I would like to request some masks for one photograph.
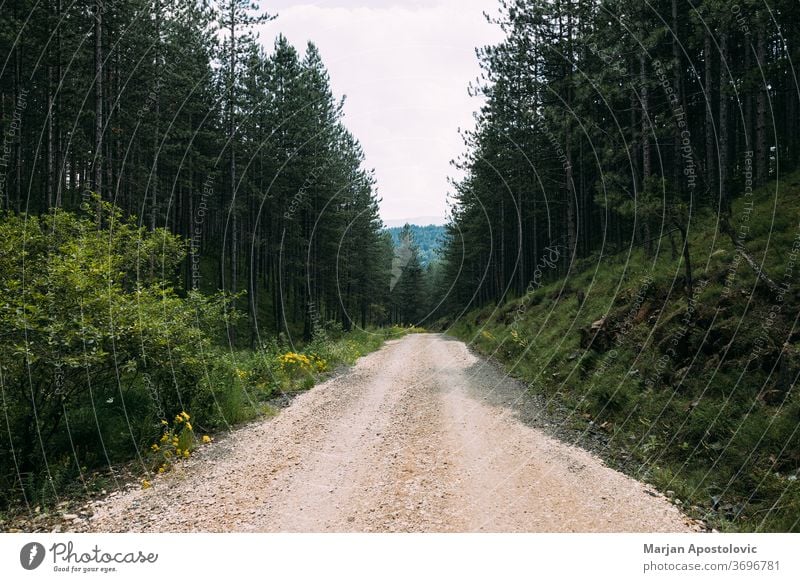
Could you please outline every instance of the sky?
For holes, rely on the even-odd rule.
[[[259,28],[260,41],[270,49],[277,34],[282,33],[302,52],[310,39],[317,45],[330,74],[332,88],[336,96],[346,95],[344,123],[362,144],[366,158],[366,168],[375,168],[382,218],[391,225],[408,218],[416,222],[441,222],[447,213],[448,176],[455,177],[456,172],[449,162],[465,151],[458,129],[474,127],[473,112],[480,108],[481,100],[468,95],[468,85],[481,74],[474,47],[495,43],[501,39],[499,29],[485,20],[483,12],[495,13],[496,0],[310,0],[306,1],[274,0],[261,3],[261,9],[278,14],[277,19]]]

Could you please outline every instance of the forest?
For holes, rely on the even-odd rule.
[[[797,281],[800,94],[795,65],[800,57],[800,4],[794,1],[638,0],[503,0],[493,22],[504,32],[504,41],[477,50],[483,74],[469,89],[485,99],[473,131],[464,131],[465,152],[455,161],[454,201],[441,258],[430,285],[443,300],[432,317],[446,330],[503,363],[506,370],[554,408],[565,407],[578,444],[601,438],[603,458],[614,467],[655,485],[685,511],[725,531],[797,531],[800,526],[800,405],[796,385],[800,377],[799,290]]]
[[[482,73],[467,89],[476,99],[475,128],[461,130],[465,150],[452,161],[449,223],[443,228],[418,225],[384,229],[375,175],[357,138],[346,128],[343,98],[334,94],[322,55],[313,43],[298,49],[282,35],[267,44],[255,32],[277,16],[247,0],[51,0],[17,0],[4,6],[0,24],[0,381],[3,416],[0,444],[0,527],[6,511],[33,514],[69,495],[93,495],[119,485],[123,465],[150,487],[150,480],[236,424],[274,414],[290,397],[392,339],[425,328],[455,336],[498,361],[551,406],[569,408],[569,424],[603,441],[607,463],[674,495],[685,511],[723,530],[796,531],[800,525],[800,403],[795,386],[800,373],[800,298],[796,278],[800,173],[800,88],[793,64],[800,59],[800,4],[791,0],[567,0],[503,0],[487,19],[505,35],[501,42],[475,49]]]
[[[444,226],[438,225],[427,225],[423,226],[410,224],[411,234],[413,241],[417,248],[418,255],[421,266],[425,267],[439,260],[439,253],[444,241]],[[386,229],[391,233],[395,248],[399,248],[402,244],[403,227],[395,227]]]
[[[546,274],[550,281],[565,275],[589,257],[642,249],[652,256],[662,244],[685,259],[681,286],[689,296],[695,281],[689,235],[702,214],[717,215],[723,236],[734,236],[731,201],[797,166],[799,123],[797,77],[792,65],[800,54],[800,5],[791,0],[770,2],[768,8],[762,1],[678,0],[503,0],[496,23],[507,36],[502,43],[477,50],[484,74],[470,89],[486,98],[474,131],[464,133],[466,152],[454,163],[466,176],[454,185],[455,204],[447,249],[448,280],[457,283],[448,299],[452,309],[468,304],[472,297],[480,304],[524,293],[541,258],[557,248],[559,260]]]
[[[56,3],[14,2],[10,19],[4,13],[3,54],[8,56],[2,77],[3,126],[5,138],[3,209],[37,215],[55,210],[78,211],[88,191],[100,195],[152,232],[162,227],[189,242],[189,252],[179,267],[183,288],[226,291],[248,316],[227,331],[233,344],[256,346],[260,328],[311,338],[314,317],[344,324],[380,321],[392,251],[381,231],[372,173],[364,167],[361,146],[342,124],[342,101],[331,93],[328,76],[317,48],[312,43],[299,52],[281,36],[267,53],[252,30],[273,17],[240,0],[220,3],[135,0]]]
[[[91,471],[135,458],[146,471],[170,466],[146,451],[174,416],[191,410],[191,432],[225,427],[269,410],[269,399],[291,390],[379,345],[382,335],[364,330],[412,320],[396,305],[404,284],[392,293],[393,244],[380,219],[373,172],[365,166],[363,148],[343,124],[343,99],[334,95],[320,53],[313,43],[299,50],[280,35],[268,51],[255,28],[275,17],[249,1],[101,0],[42,2],[20,0],[4,5],[0,22],[0,129],[4,138],[0,166],[0,371],[6,436],[0,442],[0,508],[24,503],[29,511],[67,491],[86,489]]]

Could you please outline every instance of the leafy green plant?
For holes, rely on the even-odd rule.
[[[0,443],[0,506],[25,493],[29,500],[58,493],[45,469],[57,458],[74,458],[74,462],[60,473],[76,476],[79,464],[90,468],[130,458],[157,432],[159,419],[183,410],[193,399],[202,378],[205,358],[227,313],[228,296],[179,295],[173,276],[185,255],[185,243],[163,230],[149,231],[137,225],[135,218],[124,218],[119,210],[95,197],[80,215],[58,210],[41,218],[7,213],[0,224],[0,378],[9,437]]]

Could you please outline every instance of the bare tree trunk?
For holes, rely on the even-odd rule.
[[[70,146],[69,153],[70,160],[69,167],[69,186],[70,190],[73,194],[73,200],[74,198],[74,193],[78,190],[77,185],[78,176],[77,175],[77,166],[78,162],[76,158],[75,148]]]
[[[649,136],[650,130],[649,105],[649,94],[647,80],[646,55],[643,53],[640,54],[640,69],[639,73],[640,77],[641,93],[641,137],[642,163],[642,185],[641,194],[645,191],[648,181],[652,174],[652,163],[651,150]],[[653,244],[650,225],[650,217],[644,212],[642,216],[643,237],[645,241],[644,249],[647,255],[651,257]]]
[[[62,199],[64,186],[64,177],[65,155],[63,149],[63,135],[61,119],[62,89],[62,77],[63,73],[62,64],[62,35],[61,26],[57,25],[56,32],[56,76],[57,82],[55,107],[56,123],[56,166],[58,167],[56,180],[55,203],[55,207],[61,207],[63,203]],[[56,7],[56,12],[59,19],[62,14],[62,0],[57,0]]]
[[[230,191],[230,203],[229,212],[231,213],[232,233],[230,246],[231,258],[231,293],[235,295],[237,291],[238,281],[238,228],[236,206],[236,166],[234,141],[235,131],[235,89],[236,49],[236,24],[235,3],[230,1],[230,36],[231,50],[229,67],[228,124],[228,147],[230,148],[229,167]],[[229,339],[231,344],[235,343],[236,339],[235,329],[229,325]],[[232,305],[235,310],[235,298]]]
[[[728,32],[722,31],[719,36],[720,54],[719,62],[720,66],[719,111],[719,155],[720,203],[724,212],[730,211],[729,177],[729,138],[728,91],[730,87],[728,69]]]
[[[682,61],[680,45],[680,38],[678,14],[677,0],[672,0],[672,29],[673,33],[672,44],[673,72],[673,81],[675,94],[678,96],[678,106],[683,107],[685,103],[682,79]],[[673,154],[674,158],[673,167],[673,178],[676,194],[679,199],[683,197],[683,189],[680,130],[678,129],[677,124],[674,124],[675,132]]]
[[[160,112],[161,58],[161,39],[160,35],[162,14],[160,0],[156,0],[154,9],[155,15],[155,59],[154,59],[156,71],[154,89],[154,148],[154,157],[152,171],[150,226],[151,232],[156,230],[158,219],[159,159]]]
[[[565,145],[567,194],[568,198],[567,209],[568,244],[569,248],[566,275],[570,276],[577,251],[576,205],[576,192],[574,180],[571,145],[571,134],[570,119],[565,117]],[[570,84],[572,77],[571,64],[573,60],[572,29],[572,17],[573,13],[571,1],[567,1],[567,60],[569,68],[567,72],[567,79]],[[567,107],[571,109],[571,99],[572,95],[571,86],[567,85]]]
[[[640,58],[641,104],[642,111],[641,120],[641,137],[642,159],[642,175],[644,183],[652,174],[652,160],[649,136],[650,130],[649,105],[649,93],[647,83],[646,58],[643,53]]]
[[[743,140],[744,149],[749,152],[753,152],[755,148],[754,144],[753,117],[753,91],[751,86],[747,85],[744,90],[744,103]],[[744,50],[745,55],[744,60],[744,70],[749,72],[752,68],[752,45],[745,43]]]
[[[95,76],[95,125],[94,148],[94,171],[93,186],[96,192],[102,195],[102,171],[103,165],[102,156],[103,118],[103,61],[102,44],[104,0],[95,0],[94,52]]]
[[[248,299],[251,322],[251,347],[255,349],[258,345],[258,297],[257,293],[259,284],[259,274],[261,254],[260,247],[260,238],[255,227],[252,234],[249,266],[248,289]],[[256,210],[252,203],[250,215],[255,216]]]
[[[682,250],[684,265],[686,288],[687,296],[691,297],[693,293],[693,277],[689,243],[688,234],[686,226],[679,221],[681,220],[676,220],[675,225],[681,234]]]
[[[53,70],[52,63],[48,63],[47,70],[47,97],[48,101],[47,110],[47,130],[46,175],[46,210],[49,210],[55,206],[54,201],[55,172],[54,169],[54,157],[55,153],[53,120],[54,114],[53,79]]]
[[[22,197],[21,193],[22,171],[22,161],[21,134],[18,133],[14,140],[15,176],[14,184],[15,198],[13,206],[18,213],[21,209]],[[14,57],[15,61],[14,74],[14,85],[12,107],[12,111],[16,108],[21,93],[20,89],[21,75],[21,48],[17,42],[14,47]]]
[[[576,222],[575,193],[574,180],[571,155],[571,140],[569,122],[567,122],[565,132],[566,176],[567,214],[568,243],[567,264],[567,276],[571,273],[572,267],[576,253],[577,241]]]
[[[713,191],[716,183],[715,176],[715,145],[714,124],[713,101],[713,76],[712,39],[710,30],[707,27],[705,35],[704,50],[705,77],[704,82],[706,108],[705,131],[705,142],[706,149],[705,172],[706,182],[709,186],[709,190]]]
[[[498,299],[502,295],[506,282],[506,238],[505,225],[506,221],[505,212],[505,197],[503,192],[500,201],[500,216],[499,233],[500,237],[499,244],[499,254],[500,256],[498,270],[498,283],[497,295]]]
[[[635,203],[638,204],[642,192],[641,161],[640,153],[644,123],[643,118],[639,118],[641,111],[641,96],[632,82],[630,97],[630,129],[631,139],[630,144],[632,168],[631,183],[634,194]],[[641,221],[641,216],[637,209],[635,217],[635,228],[633,236],[640,243],[644,243],[648,238],[644,230],[645,221]],[[630,63],[628,67],[629,74],[635,79],[637,72],[634,64]]]
[[[767,149],[767,124],[766,120],[767,108],[767,87],[763,86],[763,82],[759,80],[759,88],[757,93],[756,116],[756,179],[758,184],[764,184],[768,178],[769,170],[769,153]],[[757,59],[759,67],[763,70],[766,65],[765,36],[764,25],[760,24],[758,29],[757,38]]]
[[[0,119],[4,120],[7,118],[6,113],[6,94],[4,90],[0,90]],[[0,195],[0,210],[11,210],[10,199],[10,194],[7,190],[4,195]]]

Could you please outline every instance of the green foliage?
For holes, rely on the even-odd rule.
[[[226,294],[204,296],[194,291],[182,296],[176,289],[176,272],[186,248],[185,242],[163,230],[150,231],[123,217],[119,210],[95,197],[80,216],[59,210],[39,218],[8,213],[0,223],[0,305],[0,386],[9,439],[0,444],[0,508],[22,501],[47,504],[66,491],[73,490],[82,474],[111,464],[139,458],[145,474],[162,472],[189,455],[197,443],[195,431],[210,433],[273,412],[270,401],[280,395],[306,389],[337,366],[348,365],[383,343],[385,332],[363,330],[343,335],[340,324],[327,325],[301,350],[292,350],[272,339],[255,350],[226,350],[217,345],[225,336],[226,322],[235,324],[237,317]]]
[[[238,320],[225,322],[228,339],[235,347],[256,347],[261,337],[281,332],[306,342],[313,336],[312,308],[321,320],[336,320],[345,328],[387,323],[391,249],[384,244],[373,174],[365,165],[361,145],[343,124],[342,99],[334,94],[320,51],[312,44],[295,48],[281,35],[273,43],[259,41],[255,29],[271,19],[264,3],[236,0],[193,2],[134,0],[45,4],[21,0],[4,12],[0,27],[0,53],[9,56],[9,66],[0,70],[0,92],[5,97],[0,133],[8,138],[0,178],[0,210],[12,209],[32,216],[48,214],[53,207],[77,211],[89,189],[120,206],[125,216],[136,214],[151,232],[162,226],[188,240],[192,255],[165,252],[177,268],[181,286],[212,294],[221,289],[231,293],[231,304],[245,315]],[[140,274],[150,276],[150,264]]]
[[[426,310],[428,302],[425,274],[420,259],[420,251],[415,238],[414,229],[411,225],[407,224],[398,233],[399,244],[395,245],[392,267],[390,288],[391,292],[390,297],[392,314],[391,318],[392,322],[407,325],[413,325],[421,322],[426,316]]]
[[[625,457],[621,468],[677,495],[690,513],[724,531],[798,531],[800,511],[800,398],[796,381],[800,375],[800,339],[793,326],[800,304],[792,255],[798,231],[796,217],[800,211],[800,180],[794,175],[755,191],[747,214],[741,201],[733,201],[733,217],[746,216],[754,238],[745,240],[744,249],[764,264],[766,274],[777,281],[788,273],[790,286],[780,297],[757,281],[752,268],[741,259],[729,238],[720,236],[718,223],[710,216],[697,217],[688,241],[699,255],[711,258],[698,275],[693,299],[673,284],[683,266],[666,245],[652,256],[635,249],[629,258],[605,257],[570,274],[569,285],[586,290],[582,305],[573,294],[559,295],[563,280],[532,291],[513,301],[473,311],[454,323],[451,332],[501,360],[536,391],[572,410],[571,419],[607,433],[611,461]],[[606,321],[597,337],[590,327]],[[772,212],[776,204],[783,208],[780,218]],[[770,233],[769,248],[762,243]]]
[[[691,295],[698,260],[703,261],[692,240],[699,219],[712,212],[723,223],[735,215],[736,197],[800,165],[800,122],[795,95],[781,88],[794,84],[790,60],[800,43],[800,28],[795,26],[800,8],[795,0],[775,0],[767,12],[751,1],[734,6],[719,0],[699,0],[690,4],[679,0],[651,2],[634,0],[501,0],[492,22],[501,30],[502,41],[476,50],[483,73],[470,89],[483,98],[474,129],[462,133],[465,151],[454,164],[463,176],[453,184],[451,218],[446,230],[438,292],[446,300],[439,317],[524,295],[530,287],[553,281],[599,258],[640,249],[652,258],[661,245],[684,260],[676,286]],[[754,248],[769,244],[768,229],[760,229]],[[775,112],[775,131],[764,130],[769,112]],[[743,103],[750,113],[743,119],[735,114]],[[777,41],[782,50],[768,50]]]
[[[80,216],[61,211],[40,217],[7,214],[0,223],[0,327],[0,382],[10,438],[0,445],[1,505],[23,494],[55,493],[56,485],[49,483],[49,466],[71,467],[58,472],[67,480],[75,477],[80,466],[92,467],[133,457],[153,434],[160,419],[187,408],[202,380],[204,358],[228,313],[225,295],[205,297],[193,292],[182,298],[173,287],[175,270],[185,251],[184,242],[162,230],[149,231],[122,217],[118,209],[94,199]]]
[[[410,225],[410,229],[414,240],[417,246],[420,265],[425,268],[438,259],[440,250],[444,241],[445,227],[438,225],[428,225],[424,226],[416,225]],[[402,244],[402,236],[404,227],[393,227],[385,229],[391,234],[394,245],[397,250]]]

